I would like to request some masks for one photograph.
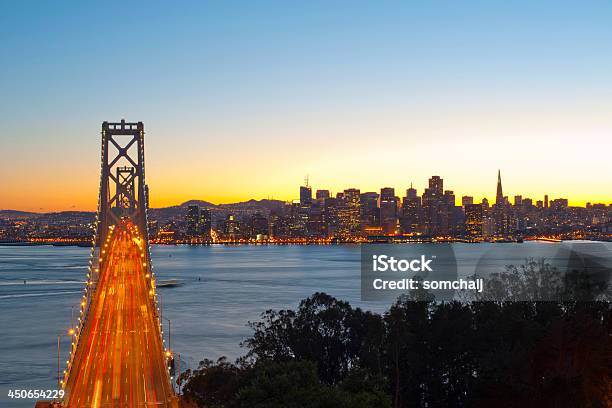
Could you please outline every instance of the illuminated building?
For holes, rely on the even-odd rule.
[[[488,238],[492,237],[495,233],[495,222],[494,218],[488,216],[484,216],[483,221],[482,233],[483,237]]]
[[[323,204],[326,199],[330,197],[330,193],[329,190],[316,190],[316,200],[321,204]]]
[[[344,190],[344,199],[347,213],[346,218],[346,225],[349,234],[355,236],[360,234],[360,190],[352,188]]]
[[[482,204],[468,204],[464,206],[465,216],[465,227],[467,235],[473,238],[481,237],[483,234],[483,228],[484,210]]]
[[[568,208],[568,201],[567,199],[559,198],[560,199],[555,199],[550,201],[550,209],[556,211],[563,210]]]
[[[494,227],[493,234],[502,236],[507,235],[510,231],[511,227],[509,205],[507,198],[503,194],[501,175],[500,169],[498,171],[498,175],[496,197],[496,201],[493,207],[492,212],[494,223]]]
[[[148,227],[149,235],[151,236],[155,236],[158,234],[159,230],[159,224],[157,220],[149,220],[148,223]]]
[[[232,214],[228,214],[223,224],[223,233],[225,238],[232,240],[240,238],[240,231],[238,222]]]
[[[398,199],[395,195],[394,188],[386,187],[381,189],[380,198],[380,215],[381,225],[383,229],[383,233],[386,235],[395,235],[397,224],[397,219]]]
[[[198,229],[198,233],[202,238],[207,239],[211,239],[212,224],[212,220],[211,213],[210,209],[200,208],[200,213]]]
[[[310,205],[312,202],[312,190],[310,186],[306,185],[307,186],[301,186],[300,189],[300,198],[299,203],[303,205]]]
[[[360,217],[362,228],[376,227],[380,226],[380,213],[378,205],[379,194],[375,192],[365,192],[360,195],[360,206],[361,212]]]
[[[256,214],[252,216],[251,223],[251,237],[258,239],[263,239],[267,238],[270,234],[269,233],[269,228],[268,219],[260,213],[256,213]]]
[[[198,227],[200,216],[200,207],[197,205],[189,205],[187,208],[187,212],[186,219],[187,229],[186,233],[188,237],[192,238],[197,236],[199,231],[198,232]]]
[[[425,189],[425,191],[422,197],[423,217],[423,228],[426,235],[433,236],[439,235],[442,231],[442,219],[445,205],[443,197],[443,180],[438,176],[432,176],[429,180],[429,187]]]
[[[322,237],[326,236],[327,232],[326,224],[325,223],[324,204],[320,204],[317,200],[312,206],[308,214],[308,218],[306,228],[306,232],[307,236],[312,237]]]
[[[340,214],[343,198],[331,197],[325,200],[325,221],[326,225],[327,233],[329,237],[334,237],[339,234],[343,233],[343,229],[340,218]]]
[[[417,194],[417,190],[411,186],[406,192],[406,196],[403,198],[401,215],[400,218],[400,226],[403,234],[413,234],[419,232],[419,228],[421,216],[421,199]]]
[[[497,193],[496,191],[496,200],[495,204],[500,205],[504,204],[504,199],[502,186],[501,177],[501,172],[502,171],[498,170]]]
[[[301,200],[294,200],[290,207],[289,218],[289,237],[304,237],[306,234],[306,225],[308,220],[308,216],[310,205],[306,203],[302,203]]]

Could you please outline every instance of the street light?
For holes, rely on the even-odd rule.
[[[171,350],[172,350],[171,343],[171,323],[170,319],[164,317],[162,318],[168,321],[168,349]]]

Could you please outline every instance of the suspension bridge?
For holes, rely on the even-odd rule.
[[[69,333],[72,341],[69,359],[65,362],[63,372],[58,372],[59,385],[63,390],[63,398],[46,405],[67,408],[178,407],[178,400],[173,390],[171,372],[172,352],[165,346],[154,272],[152,268],[147,225],[148,190],[145,180],[144,129],[143,122],[129,123],[122,120],[117,123],[104,122],[102,126],[101,167],[98,206],[86,283],[80,305],[80,315]]]

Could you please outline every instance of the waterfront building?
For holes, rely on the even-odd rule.
[[[209,240],[211,239],[212,225],[212,217],[211,210],[206,208],[200,208],[200,213],[198,225],[198,235],[204,239]]]
[[[198,234],[198,227],[200,216],[200,207],[197,205],[190,205],[187,207],[186,222],[187,227],[186,232],[187,237],[192,238],[196,237]]]
[[[239,224],[237,220],[233,214],[228,214],[225,219],[223,223],[222,231],[226,239],[235,240],[240,238],[240,231]]]
[[[268,219],[260,213],[256,213],[251,220],[251,238],[261,239],[265,239],[270,235],[269,228]]]

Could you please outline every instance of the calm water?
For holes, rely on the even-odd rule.
[[[388,307],[388,303],[360,301],[359,246],[218,246],[200,247],[178,246],[155,246],[152,250],[153,264],[159,279],[176,279],[182,281],[182,286],[160,289],[165,317],[170,318],[172,348],[182,356],[182,367],[196,367],[204,357],[214,359],[223,355],[233,359],[244,354],[238,343],[251,333],[246,322],[257,320],[260,313],[268,309],[293,308],[304,298],[317,291],[323,291],[361,307],[381,312]],[[76,310],[81,295],[89,253],[88,248],[38,246],[26,247],[0,246],[0,407],[33,407],[33,401],[9,400],[7,396],[8,389],[51,389],[56,387],[57,355],[57,336],[62,333],[62,350],[67,351],[70,339],[65,335],[70,323],[72,306]],[[562,244],[527,243],[523,244],[452,244],[459,263],[459,275],[473,273],[475,266],[502,270],[507,263],[520,264],[529,256],[553,258]],[[598,244],[609,251],[612,244]]]

